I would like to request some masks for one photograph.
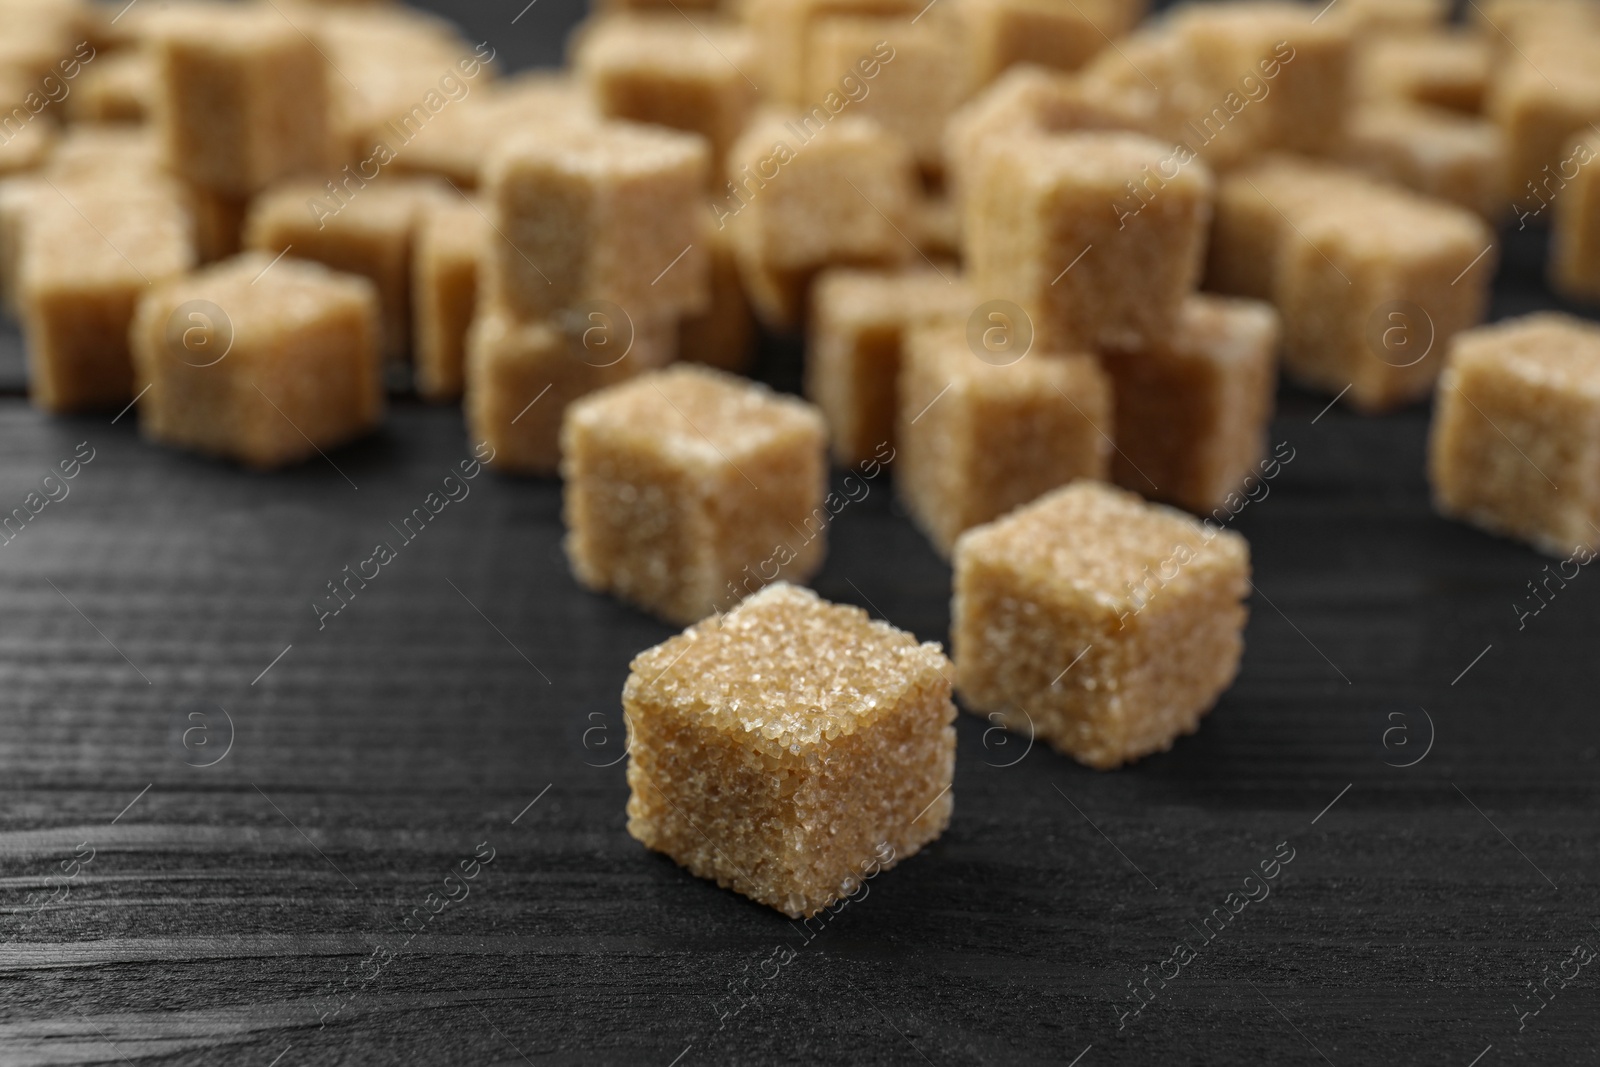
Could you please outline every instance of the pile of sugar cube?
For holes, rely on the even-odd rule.
[[[1480,0],[1453,23],[1446,0],[1238,0],[1182,4],[1149,19],[1138,0],[606,0],[569,38],[569,68],[503,76],[493,41],[472,42],[447,20],[388,2],[0,0],[0,299],[23,323],[33,403],[59,414],[136,407],[148,439],[265,469],[296,463],[373,431],[394,389],[463,408],[467,433],[503,473],[562,478],[567,552],[576,579],[688,630],[636,658],[622,698],[630,730],[629,833],[702,875],[797,917],[814,914],[939,836],[952,815],[955,702],[1095,768],[1120,767],[1192,733],[1238,672],[1251,578],[1248,544],[1228,527],[1247,490],[1288,459],[1267,441],[1279,375],[1370,415],[1434,398],[1429,474],[1438,511],[1562,555],[1600,539],[1600,326],[1552,311],[1484,326],[1502,227],[1551,229],[1551,284],[1576,301],[1600,295],[1600,7],[1588,0]],[[952,655],[801,587],[825,562],[828,524],[852,498],[829,488],[833,467],[891,480],[905,511],[952,566]],[[746,378],[762,333],[804,335],[804,400]]]

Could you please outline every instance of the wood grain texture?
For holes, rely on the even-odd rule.
[[[1520,1030],[1516,1004],[1582,940],[1600,946],[1595,635],[1600,577],[1587,570],[1522,629],[1512,606],[1547,560],[1431,514],[1422,473],[1426,410],[1367,420],[1286,389],[1273,433],[1296,457],[1235,522],[1254,547],[1255,595],[1242,677],[1192,738],[1127,770],[1101,775],[963,714],[951,829],[923,854],[870,882],[870,895],[812,931],[684,873],[626,836],[619,695],[630,658],[672,629],[575,586],[561,555],[558,486],[484,474],[321,630],[311,602],[471,454],[458,411],[399,402],[378,437],[287,473],[253,475],[144,444],[125,419],[46,419],[15,399],[0,401],[0,511],[8,511],[84,441],[95,457],[0,555],[0,1064],[666,1064],[747,1063],[1411,1064],[1588,1063],[1600,1057],[1600,968],[1585,969]],[[839,516],[817,590],[935,641],[947,636],[949,574],[893,502],[887,477]],[[1295,852],[1267,899],[1245,906],[1213,940],[1194,929],[1283,841]],[[1496,313],[1547,306],[1538,240],[1511,243]],[[1153,1003],[1118,1029],[1128,985],[1156,972],[1181,938],[1197,953]],[[770,344],[760,373],[789,388],[798,380],[794,345]],[[464,900],[439,906],[446,874],[488,850]]]

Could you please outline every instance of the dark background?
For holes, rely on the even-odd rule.
[[[779,914],[688,875],[625,835],[620,694],[630,658],[673,630],[573,583],[561,554],[558,486],[486,474],[321,632],[309,603],[470,454],[459,411],[398,400],[377,437],[291,471],[258,476],[140,441],[134,418],[57,419],[35,413],[18,391],[18,338],[0,338],[13,394],[0,402],[0,512],[85,441],[96,457],[0,556],[0,1062],[611,1064],[794,1063],[1369,1064],[1575,1064],[1600,1058],[1600,968],[1586,968],[1518,1032],[1528,984],[1559,970],[1581,940],[1600,948],[1595,778],[1600,747],[1595,701],[1600,576],[1587,569],[1521,629],[1515,609],[1549,560],[1431,514],[1423,471],[1427,410],[1368,419],[1287,388],[1272,432],[1296,457],[1236,522],[1253,546],[1256,585],[1242,674],[1195,736],[1127,770],[1101,774],[962,715],[952,825],[939,842],[885,875],[809,942]],[[881,481],[839,517],[817,589],[933,640],[947,637],[949,575]],[[577,4],[538,0],[512,25],[521,5],[459,4],[450,12],[513,64],[555,60]],[[1496,317],[1549,305],[1541,236],[1503,234]],[[1191,929],[1282,841],[1295,851],[1268,900],[1250,905],[1209,945]],[[1115,1005],[1182,937],[1202,953],[1121,1031]],[[462,859],[494,852],[470,891],[411,938],[401,925]],[[797,346],[769,344],[762,375],[793,387]],[[728,987],[744,978],[755,995],[738,1013]],[[797,953],[772,982],[770,958],[780,945]]]

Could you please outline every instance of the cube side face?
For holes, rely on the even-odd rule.
[[[955,550],[951,635],[957,690],[968,710],[985,715],[998,713],[1007,726],[1045,739],[1058,749],[1094,765],[1113,765],[1115,735],[1101,723],[1111,717],[1108,706],[1113,694],[1078,687],[1052,688],[1054,680],[1085,670],[1096,682],[1106,673],[1100,665],[1113,663],[1116,616],[1087,600],[1077,603],[1044,599],[1003,559],[987,557],[964,540]]]
[[[942,555],[947,555],[960,532],[970,526],[963,487],[971,482],[968,474],[973,462],[972,404],[964,385],[957,382],[938,359],[927,356],[913,347],[907,355],[899,382],[899,411],[896,426],[897,453],[894,486],[897,495],[918,525]]]
[[[1349,33],[1328,32],[1329,28],[1318,27],[1313,32],[1294,34],[1289,37],[1292,59],[1282,65],[1273,93],[1278,99],[1274,125],[1275,142],[1282,147],[1311,154],[1324,154],[1336,143],[1342,132],[1348,88],[1352,40]]]
[[[465,343],[477,302],[479,250],[476,241],[462,243],[431,229],[424,229],[419,237],[413,263],[414,318],[413,322],[414,358],[417,391],[425,399],[439,401],[455,399],[462,394],[464,379]],[[472,220],[461,219],[474,229]]]
[[[703,152],[685,158],[672,169],[613,182],[600,190],[596,202],[594,245],[589,297],[614,301],[634,316],[659,317],[704,311],[710,300],[710,259],[703,233],[702,199],[706,185],[707,160]]]
[[[1115,429],[1111,383],[1092,357],[1041,356],[1011,366],[981,369],[973,381],[970,456],[962,492],[967,502],[962,515],[962,530],[998,517],[1078,478],[1104,480],[1108,477]]]
[[[806,395],[822,409],[829,427],[833,455],[842,466],[854,466],[871,459],[882,444],[893,441],[897,402],[896,383],[900,372],[902,331],[898,324],[890,322],[856,323],[830,320],[820,313],[814,327],[814,342],[806,364]]]
[[[1490,350],[1456,351],[1439,382],[1438,401],[1429,441],[1429,474],[1437,509],[1488,530],[1521,539],[1552,555],[1568,555],[1576,546],[1600,543],[1591,523],[1600,526],[1600,400],[1522,376],[1504,366]]]
[[[1149,201],[1136,204],[1137,215],[1122,215],[1112,206],[1128,199],[1126,187],[1058,189],[1045,204],[1046,220],[1060,262],[1052,262],[1043,273],[1060,278],[1047,291],[1048,318],[1042,328],[1051,336],[1089,344],[1147,343],[1159,340],[1174,329],[1184,298],[1198,286],[1211,214],[1211,181],[1198,162],[1178,171],[1178,177],[1155,191]],[[1074,256],[1096,256],[1095,270],[1071,271]],[[1138,183],[1138,174],[1129,174],[1127,179]]]
[[[754,104],[754,92],[735,69],[722,64],[722,70],[706,70],[690,76],[659,70],[601,66],[590,73],[589,82],[600,112],[608,117],[643,123],[652,123],[702,135],[710,145],[713,159],[721,160],[747,120]]]
[[[525,322],[545,318],[590,296],[593,249],[590,238],[597,218],[596,189],[581,175],[566,173],[541,160],[511,163],[490,179],[489,195],[491,223],[503,233],[506,239],[491,243],[485,278],[490,300]]]
[[[159,97],[156,112],[157,124],[169,165],[207,187],[238,193],[255,192],[251,132],[248,127],[250,84],[231,57],[216,55],[204,48],[176,40],[157,43]]]
[[[254,386],[240,390],[248,405],[252,399],[263,409],[252,436],[237,457],[252,466],[273,467],[309,458],[368,433],[381,419],[384,405],[377,303],[368,289],[366,297],[349,291],[330,298],[315,320],[261,339],[246,339],[246,344],[259,345],[250,373]]]
[[[990,82],[1014,64],[1030,64],[1068,71],[1077,70],[1103,47],[1105,40],[1087,16],[1071,9],[1010,0],[970,5],[969,22],[977,78],[980,84]],[[1106,32],[1117,36],[1118,28],[1106,26]]]
[[[1579,143],[1572,158],[1580,167],[1576,176],[1555,202],[1552,235],[1551,279],[1555,286],[1568,295],[1580,297],[1600,297],[1600,166],[1594,166],[1596,151],[1589,143]]]
[[[465,399],[467,421],[475,440],[488,441],[494,450],[493,465],[506,471],[547,476],[557,474],[560,460],[560,436],[563,414],[570,403],[596,390],[634,376],[643,368],[642,351],[603,367],[590,364],[580,356],[584,348],[553,328],[519,328],[503,314],[490,313],[475,320],[468,336]],[[642,349],[650,346],[641,326],[634,343]]]
[[[1237,540],[1213,543],[1185,554],[1178,548],[1154,570],[1126,575],[1128,590],[1115,590],[1110,601],[1090,593],[1040,589],[1005,559],[985,555],[979,540],[957,545],[952,641],[957,667],[957,687],[968,707],[979,714],[998,712],[1012,729],[1031,729],[1058,750],[1092,767],[1107,769],[1169,747],[1176,737],[1193,731],[1237,673],[1241,653],[1249,559]]]
[[[794,792],[794,807],[799,827],[787,836],[798,892],[791,891],[785,911],[811,914],[854,890],[869,865],[888,865],[913,855],[944,832],[951,818],[956,735],[949,682],[930,669],[909,688],[895,695],[894,713],[833,745]]]
[[[1154,499],[1166,500],[1197,512],[1215,507],[1217,486],[1210,474],[1207,451],[1233,418],[1249,417],[1226,403],[1234,397],[1213,362],[1159,350],[1118,354],[1104,361],[1114,383],[1117,452],[1111,460],[1116,484]]]
[[[307,40],[287,40],[283,46],[260,58],[260,66],[252,72],[257,87],[250,113],[251,146],[253,150],[251,178],[258,188],[281,176],[320,169],[328,164],[332,153],[332,136],[327,121],[331,102],[326,61]]]
[[[943,833],[953,807],[947,788],[953,776],[955,749],[954,710],[947,687],[925,683],[898,697],[894,715],[825,747],[774,758],[719,731],[698,726],[691,718],[635,690],[623,700],[630,730],[628,833],[649,848],[666,854],[694,874],[797,918],[810,916],[855,889],[868,865],[906,858]]]
[[[235,360],[236,366],[224,369],[221,364],[199,366],[192,355],[182,351],[182,334],[174,339],[169,332],[185,324],[169,325],[176,310],[188,297],[182,290],[171,289],[150,293],[141,301],[129,335],[139,388],[149,387],[140,398],[140,431],[151,440],[211,455],[226,456],[236,454],[240,433],[253,433],[252,426],[265,421],[256,409],[267,407],[235,372],[239,365],[253,366],[257,362],[247,338],[236,337],[227,357]]]
[[[1049,236],[1046,225],[1041,225],[1045,194],[1016,153],[999,144],[990,143],[971,167],[971,188],[965,196],[963,226],[969,272],[981,297],[1008,297],[1033,313],[1040,309],[1048,292],[1050,277],[1044,277]]]
[[[704,544],[705,564],[702,570],[711,580],[710,588],[697,591],[700,604],[695,619],[716,608],[726,608],[764,584],[779,580],[805,582],[819,569],[826,554],[828,525],[832,515],[827,503],[827,447],[824,427],[819,419],[794,428],[766,444],[759,451],[740,454],[719,471],[704,500],[711,535]]]
[[[1261,300],[1272,300],[1277,276],[1277,256],[1285,225],[1283,218],[1264,195],[1244,177],[1226,178],[1220,185],[1216,203],[1216,215],[1208,251],[1205,285],[1214,291]]]
[[[753,347],[754,327],[751,310],[739,276],[739,270],[731,244],[722,234],[710,238],[710,301],[705,311],[680,319],[678,348],[681,359],[701,363],[731,372],[743,372],[750,361]]]
[[[22,300],[30,383],[30,398],[37,408],[59,413],[104,409],[124,405],[132,398],[133,371],[127,332],[145,282],[130,271],[130,277],[119,283],[75,285],[62,278],[59,284],[26,284]]]
[[[610,592],[671,621],[686,625],[711,613],[721,604],[711,571],[717,565],[710,552],[713,529],[703,484],[660,452],[635,450],[609,436],[602,411],[583,405],[571,410],[562,430],[562,464],[567,555],[579,580],[591,590]]]

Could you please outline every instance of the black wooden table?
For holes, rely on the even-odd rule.
[[[809,929],[688,875],[625,835],[620,692],[630,658],[672,629],[574,585],[561,554],[558,486],[483,474],[338,613],[320,620],[312,605],[471,453],[458,410],[398,401],[379,436],[289,472],[262,476],[148,446],[124,418],[47,419],[16,398],[0,400],[0,513],[22,504],[60,462],[79,459],[76,475],[0,549],[0,1056],[3,1064],[768,1063],[1576,1064],[1600,1060],[1600,973],[1575,946],[1600,947],[1595,688],[1600,576],[1586,569],[1535,615],[1518,616],[1548,559],[1432,515],[1423,474],[1425,409],[1373,420],[1286,388],[1272,433],[1295,457],[1235,522],[1253,545],[1256,586],[1242,675],[1194,737],[1127,770],[1100,774],[962,715],[952,825],[925,853],[872,881],[868,897]],[[886,479],[838,516],[818,590],[932,640],[947,637],[949,574],[895,504]],[[515,58],[553,58],[566,7],[544,0],[522,12],[470,9],[468,25]],[[1549,305],[1538,236],[1506,233],[1497,316]],[[791,388],[798,377],[795,345],[769,344],[761,375]],[[1266,899],[1239,903],[1247,872],[1289,855]],[[5,336],[0,361],[16,384],[17,339]]]

